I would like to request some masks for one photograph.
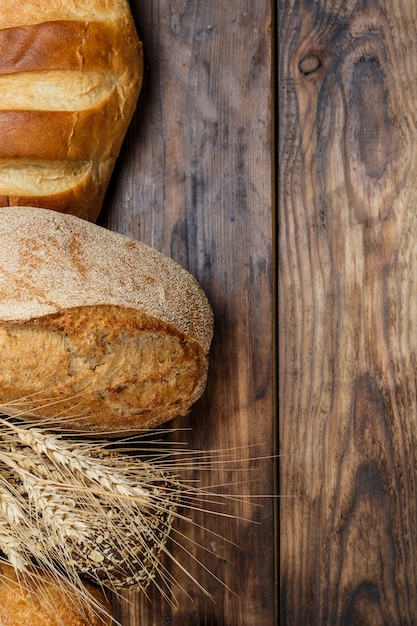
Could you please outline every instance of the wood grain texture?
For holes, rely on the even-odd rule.
[[[100,222],[109,228],[145,242],[178,261],[198,279],[212,303],[216,320],[207,391],[187,418],[175,420],[172,426],[192,429],[175,436],[198,450],[240,449],[231,455],[241,459],[239,475],[222,466],[194,475],[204,485],[240,482],[229,487],[229,493],[272,494],[274,489],[274,464],[271,460],[249,461],[252,456],[269,455],[275,451],[274,436],[272,258],[272,170],[271,7],[269,1],[241,0],[230,1],[132,0],[131,6],[145,53],[144,85],[139,104],[114,174]],[[191,515],[198,524],[208,525],[215,535],[206,533],[185,522],[179,528],[203,547],[190,549],[227,587],[178,551],[175,545],[170,546],[182,563],[214,597],[214,601],[206,597],[178,568],[166,563],[184,590],[176,590],[176,605],[152,588],[149,600],[144,595],[125,593],[115,604],[116,617],[125,626],[195,625],[266,626],[276,623],[274,559],[274,504],[270,498],[261,498],[254,507],[246,501],[226,509],[251,521],[214,518],[196,512]]]
[[[280,431],[282,456],[281,491],[292,496],[281,500],[281,613],[282,625],[405,625],[417,623],[417,496],[416,492],[417,442],[417,325],[416,123],[417,4],[410,0],[329,1],[280,1],[280,105],[282,113],[280,147],[280,326],[281,380]]]

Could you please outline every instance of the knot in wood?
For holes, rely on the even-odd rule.
[[[304,75],[308,75],[316,71],[321,67],[321,63],[319,58],[315,55],[310,55],[305,57],[300,61],[298,66],[300,72]]]

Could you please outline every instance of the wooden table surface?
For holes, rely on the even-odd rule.
[[[292,626],[392,626],[417,624],[417,210],[417,96],[415,74],[417,63],[417,6],[415,0],[376,0],[365,2],[322,0],[283,0],[280,4],[280,104],[281,110],[280,173],[280,392],[281,492],[292,496],[281,498],[281,624]]]
[[[181,571],[167,560],[166,565],[181,588],[168,589],[166,598],[154,587],[146,594],[124,592],[121,598],[114,599],[115,616],[123,626],[199,625],[270,626],[276,623],[276,536],[274,526],[274,498],[254,496],[274,493],[276,486],[273,460],[250,460],[276,453],[274,403],[273,205],[272,178],[273,158],[272,107],[272,5],[266,0],[194,0],[131,0],[131,7],[146,54],[143,92],[116,168],[99,223],[150,245],[178,261],[198,279],[212,303],[216,320],[207,391],[186,418],[176,419],[168,425],[186,430],[167,436],[187,442],[190,447],[203,451],[230,450],[225,456],[239,460],[234,473],[227,462],[213,463],[209,471],[193,472],[202,485],[229,483],[227,492],[242,495],[242,502],[228,504],[224,509],[226,516],[217,517],[190,511],[191,519],[210,528],[210,534],[185,521],[179,529],[201,546],[190,551],[201,561],[200,566],[171,544],[171,552],[214,598],[210,598]]]

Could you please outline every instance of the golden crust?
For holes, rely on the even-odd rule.
[[[25,13],[20,24],[10,15],[11,27],[0,30],[0,81],[9,77],[18,84],[9,93],[22,93],[22,100],[0,109],[0,135],[8,138],[0,145],[0,160],[28,159],[39,161],[39,167],[48,168],[47,161],[72,160],[76,170],[79,161],[97,163],[112,160],[112,168],[92,166],[91,171],[100,171],[99,179],[90,176],[87,189],[70,188],[61,194],[49,193],[48,187],[40,185],[39,192],[26,196],[9,193],[0,176],[0,189],[1,205],[8,206],[14,204],[38,206],[73,213],[94,222],[102,204],[114,165],[137,103],[143,76],[143,52],[127,2],[111,2],[91,3],[91,15],[82,19],[76,16],[88,10],[88,2],[85,8],[73,6],[73,20],[70,8],[54,14],[49,22],[41,9],[32,2],[34,14],[39,9],[39,23],[24,23]],[[39,79],[40,73],[52,72],[51,80],[60,86],[60,93],[68,96],[68,102],[57,103],[53,97],[49,98],[54,110],[47,110],[47,103],[35,97],[29,100],[24,94],[29,94],[31,82]],[[76,77],[81,73],[85,78],[79,93],[83,95],[81,111],[74,105],[78,96]],[[108,89],[98,101],[94,84],[101,75],[104,89]],[[0,13],[8,8],[10,3],[0,1]],[[91,76],[91,93],[87,88]],[[19,169],[15,169],[18,182]],[[80,213],[80,203],[85,206]],[[106,10],[110,16],[105,19]]]
[[[124,0],[54,0],[54,2],[45,2],[45,0],[27,0],[17,6],[15,0],[0,0],[0,28],[17,27],[28,24],[37,24],[48,21],[73,20],[89,21],[93,18],[97,21],[115,20],[123,16],[129,17],[129,4]]]
[[[111,618],[112,612],[111,606],[99,589],[87,583],[86,587],[97,603],[103,607],[103,611],[101,615],[80,606],[53,578],[40,570],[31,572],[36,576],[18,577],[14,569],[4,563],[0,563],[0,625],[6,626],[109,626],[113,623]]]
[[[24,180],[31,171],[37,170],[34,180],[39,186],[39,195],[33,196],[29,192],[15,191],[9,188],[8,195],[0,195],[0,207],[17,206],[25,207],[32,206],[72,214],[80,218],[94,222],[99,215],[106,190],[106,181],[110,176],[114,166],[115,159],[111,158],[106,161],[96,162],[86,162],[87,167],[78,176],[74,165],[64,161],[60,162],[64,173],[55,178],[56,173],[51,162],[48,170],[44,169],[39,170],[37,162],[20,161],[19,167],[25,167],[25,173],[21,175],[19,180],[20,184],[24,184]],[[0,179],[1,177],[3,164],[13,167],[15,162],[0,162]],[[64,186],[64,188],[54,192],[51,188]],[[72,174],[65,175],[65,169],[69,170]],[[49,175],[52,180],[44,179]]]
[[[24,409],[35,416],[50,418],[59,413],[56,425],[98,432],[133,432],[155,426],[177,415],[184,415],[201,395],[206,383],[209,349],[213,331],[213,314],[206,296],[196,280],[174,261],[141,243],[70,215],[33,208],[12,207],[0,209],[0,351],[2,355],[0,374],[0,403],[16,410]],[[46,399],[54,396],[56,403],[47,408]],[[22,405],[15,402],[23,396],[27,399]]]
[[[102,22],[61,20],[52,22],[47,22],[0,30],[0,48],[2,52],[0,59],[0,74],[35,71],[58,70],[68,70],[98,71],[120,77],[127,83],[134,79],[141,69],[141,63],[136,51],[141,49],[132,20],[125,16],[121,18]],[[136,52],[132,60],[130,57],[132,50]]]

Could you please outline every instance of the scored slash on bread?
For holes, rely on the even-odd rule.
[[[0,372],[0,408],[4,413],[15,414],[22,413],[53,421],[48,426],[111,434],[135,432],[156,426],[178,415],[185,415],[204,390],[207,376],[208,356],[213,330],[213,313],[205,293],[192,275],[171,259],[144,244],[71,215],[37,208],[0,208],[0,350],[2,361]]]
[[[127,0],[98,0],[45,2],[41,0],[29,0],[22,3],[0,0],[0,90],[2,94],[0,106],[0,205],[38,206],[74,214],[91,221],[97,220],[112,172],[140,93],[143,74],[143,53]]]

